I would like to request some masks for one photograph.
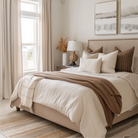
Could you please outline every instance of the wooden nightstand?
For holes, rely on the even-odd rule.
[[[59,70],[64,69],[72,67],[80,67],[78,65],[76,66],[57,66],[57,71],[61,71]]]
[[[69,68],[65,66],[57,66],[57,71],[61,71],[59,70]]]

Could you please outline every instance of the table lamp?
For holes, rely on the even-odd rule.
[[[68,41],[68,44],[67,51],[74,51],[70,56],[71,65],[70,63],[68,66],[75,66],[76,65],[75,61],[77,61],[78,57],[76,53],[75,55],[75,51],[82,51],[83,50],[82,47],[82,42],[78,41]]]

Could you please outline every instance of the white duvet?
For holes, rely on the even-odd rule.
[[[80,128],[80,131],[84,137],[104,138],[106,134],[106,129],[105,127],[107,124],[102,106],[98,98],[92,89],[80,85],[62,81],[56,80],[42,79],[37,82],[34,93],[33,102],[34,102],[47,106],[60,112],[66,116]],[[127,73],[123,72],[124,73],[106,74],[102,74],[96,75],[88,73],[81,73],[77,72],[78,68],[67,68],[69,69],[62,70],[62,71],[70,73],[80,74],[81,75],[101,77],[106,79],[110,81],[117,89],[120,93],[122,97],[122,101],[123,105],[121,114],[122,113],[129,110],[130,110],[138,104],[138,97],[137,99],[136,95],[138,92],[138,75],[132,75],[131,73]],[[11,102],[18,98],[18,97],[21,98],[21,91],[23,83],[23,81],[29,76],[24,76],[18,83],[11,97]],[[133,86],[133,82],[135,83]]]

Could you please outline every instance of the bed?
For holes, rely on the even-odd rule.
[[[57,110],[49,106],[47,106],[38,102],[34,102],[33,105],[33,112],[34,114],[44,118],[61,125],[66,127],[77,132],[82,133],[84,137],[91,136],[93,135],[88,135],[86,133],[84,129],[84,134],[77,123],[72,120],[69,116],[59,110]],[[135,54],[137,54],[138,56],[138,39],[136,38],[132,38],[128,39],[104,39],[88,40],[88,47],[92,48],[94,50],[103,46],[103,51],[104,53],[108,53],[112,52],[115,46],[116,46],[122,50],[128,50],[126,49],[133,47],[131,46],[135,46]],[[138,113],[138,105],[137,107],[138,102],[138,98],[135,96],[134,95],[134,92],[128,92],[129,94],[132,93],[130,96],[130,97],[134,97],[132,99],[133,106],[129,105],[123,107],[123,110],[120,115],[116,115],[114,119],[113,124],[115,124]],[[125,81],[118,77],[114,77],[114,75],[111,75],[103,74],[98,76],[99,77],[105,77],[112,80],[111,78],[115,78],[113,80],[117,82],[119,80],[123,81],[123,83],[128,83]],[[19,108],[21,100],[20,97],[16,96],[19,98],[16,98],[12,103],[14,107],[15,105],[18,112],[21,109]],[[73,73],[77,74],[77,68],[71,68],[67,69],[61,71],[63,72]],[[106,131],[106,129],[102,127],[101,128],[101,133],[100,135],[94,134],[93,136],[105,137]],[[107,127],[108,127],[104,117],[102,109],[99,109],[102,111],[98,111],[99,113],[102,117],[103,122],[102,123]],[[30,112],[29,108],[25,107],[22,106],[22,110],[23,109],[27,111]],[[128,88],[131,91],[133,91],[130,85],[128,84],[126,84]],[[74,86],[72,87],[78,87],[78,84],[73,84]],[[83,75],[88,76],[91,74],[88,74],[84,73]],[[99,102],[95,105],[98,107],[99,105],[98,106]],[[37,92],[36,96],[39,96]],[[97,125],[96,127],[101,127]],[[126,102],[128,100],[127,98]],[[86,119],[89,120],[89,119],[90,118]],[[99,125],[101,123],[100,121]],[[17,92],[16,95],[18,94]]]

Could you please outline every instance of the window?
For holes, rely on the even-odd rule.
[[[38,0],[22,0],[21,3],[21,18],[22,36],[22,48],[23,66],[23,71],[36,70],[37,68],[37,52],[39,45],[39,12],[39,4]]]

